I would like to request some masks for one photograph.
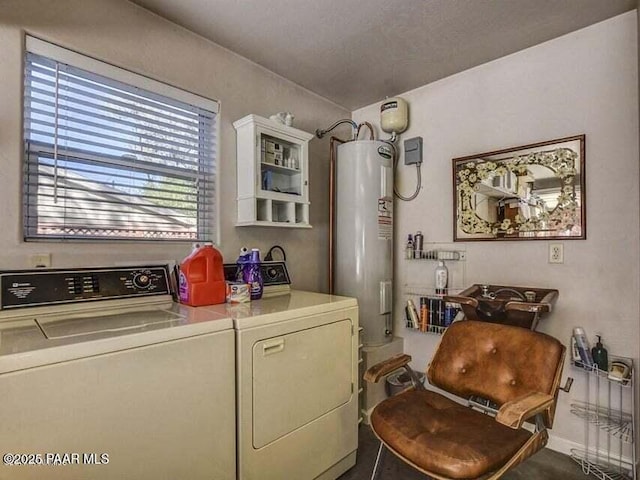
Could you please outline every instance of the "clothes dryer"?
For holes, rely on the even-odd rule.
[[[355,464],[358,436],[358,308],[356,299],[316,293],[293,290],[288,294],[275,296],[245,304],[229,305],[212,308],[233,318],[236,338],[237,425],[238,445],[238,480],[280,480],[285,479],[308,480],[333,480]]]

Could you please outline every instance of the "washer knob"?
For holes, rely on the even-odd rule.
[[[151,285],[151,280],[149,276],[145,274],[138,274],[133,277],[133,282],[135,286],[142,289],[147,288]]]

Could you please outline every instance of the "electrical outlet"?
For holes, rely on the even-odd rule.
[[[51,253],[40,253],[36,254],[29,255],[29,263],[31,268],[47,268],[51,267]]]
[[[559,243],[550,243],[548,253],[548,263],[557,264],[562,264],[564,261],[563,248],[563,244]]]

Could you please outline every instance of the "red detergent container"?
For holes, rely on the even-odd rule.
[[[224,275],[222,254],[210,243],[206,243],[194,249],[192,253],[184,259],[180,266],[179,281],[179,298],[181,303],[192,306],[201,306],[225,303],[226,287]]]

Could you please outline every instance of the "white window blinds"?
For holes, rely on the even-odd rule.
[[[49,57],[27,52],[25,61],[24,110],[25,165],[24,174],[24,239],[71,239],[178,240],[217,239],[215,194],[216,156],[216,112],[65,63]],[[124,71],[88,58],[88,65],[99,64],[101,73],[113,69],[116,76]],[[127,78],[137,77],[135,83],[156,82],[126,71]],[[174,90],[187,96],[191,95],[163,84],[163,91]]]

